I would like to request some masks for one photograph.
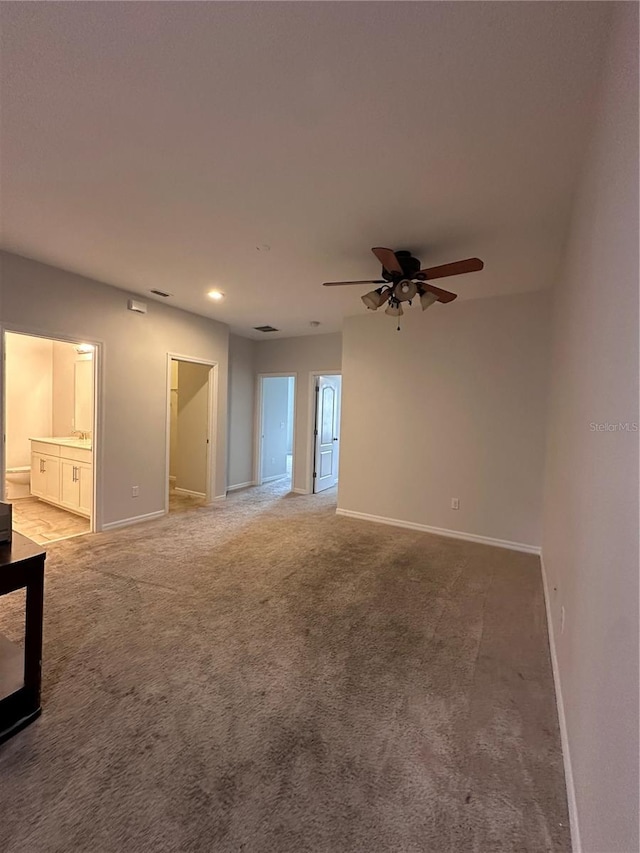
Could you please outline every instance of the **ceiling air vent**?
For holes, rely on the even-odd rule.
[[[266,325],[262,326],[254,327],[255,331],[260,331],[266,333],[271,332],[275,332],[279,331],[279,330],[269,325]]]
[[[155,289],[151,289],[150,292],[155,295],[165,298],[169,298],[172,294],[159,290]]]

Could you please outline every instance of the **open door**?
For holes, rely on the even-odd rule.
[[[293,375],[261,376],[260,409],[260,442],[258,462],[258,482],[262,484],[277,480],[291,479],[292,470],[295,379]]]
[[[316,414],[314,434],[315,438],[314,470],[313,475],[313,492],[316,493],[335,486],[338,480],[339,452],[340,405],[341,393],[341,376],[337,375],[316,377]]]
[[[180,512],[208,504],[211,499],[211,418],[213,370],[213,364],[169,356],[170,384],[168,421],[168,497],[166,506],[169,512]]]

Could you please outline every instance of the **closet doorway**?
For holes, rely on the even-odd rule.
[[[167,488],[166,509],[169,513],[182,512],[210,504],[212,496],[211,486],[213,462],[212,411],[214,395],[214,364],[177,356],[169,356],[169,371]]]

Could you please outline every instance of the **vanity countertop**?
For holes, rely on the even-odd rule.
[[[81,449],[92,450],[92,439],[80,439],[76,437],[33,437],[29,440],[37,442]]]

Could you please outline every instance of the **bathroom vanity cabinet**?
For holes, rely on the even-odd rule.
[[[57,438],[31,439],[31,494],[46,501],[78,514],[89,517],[92,510],[93,486],[93,473],[91,441]]]

